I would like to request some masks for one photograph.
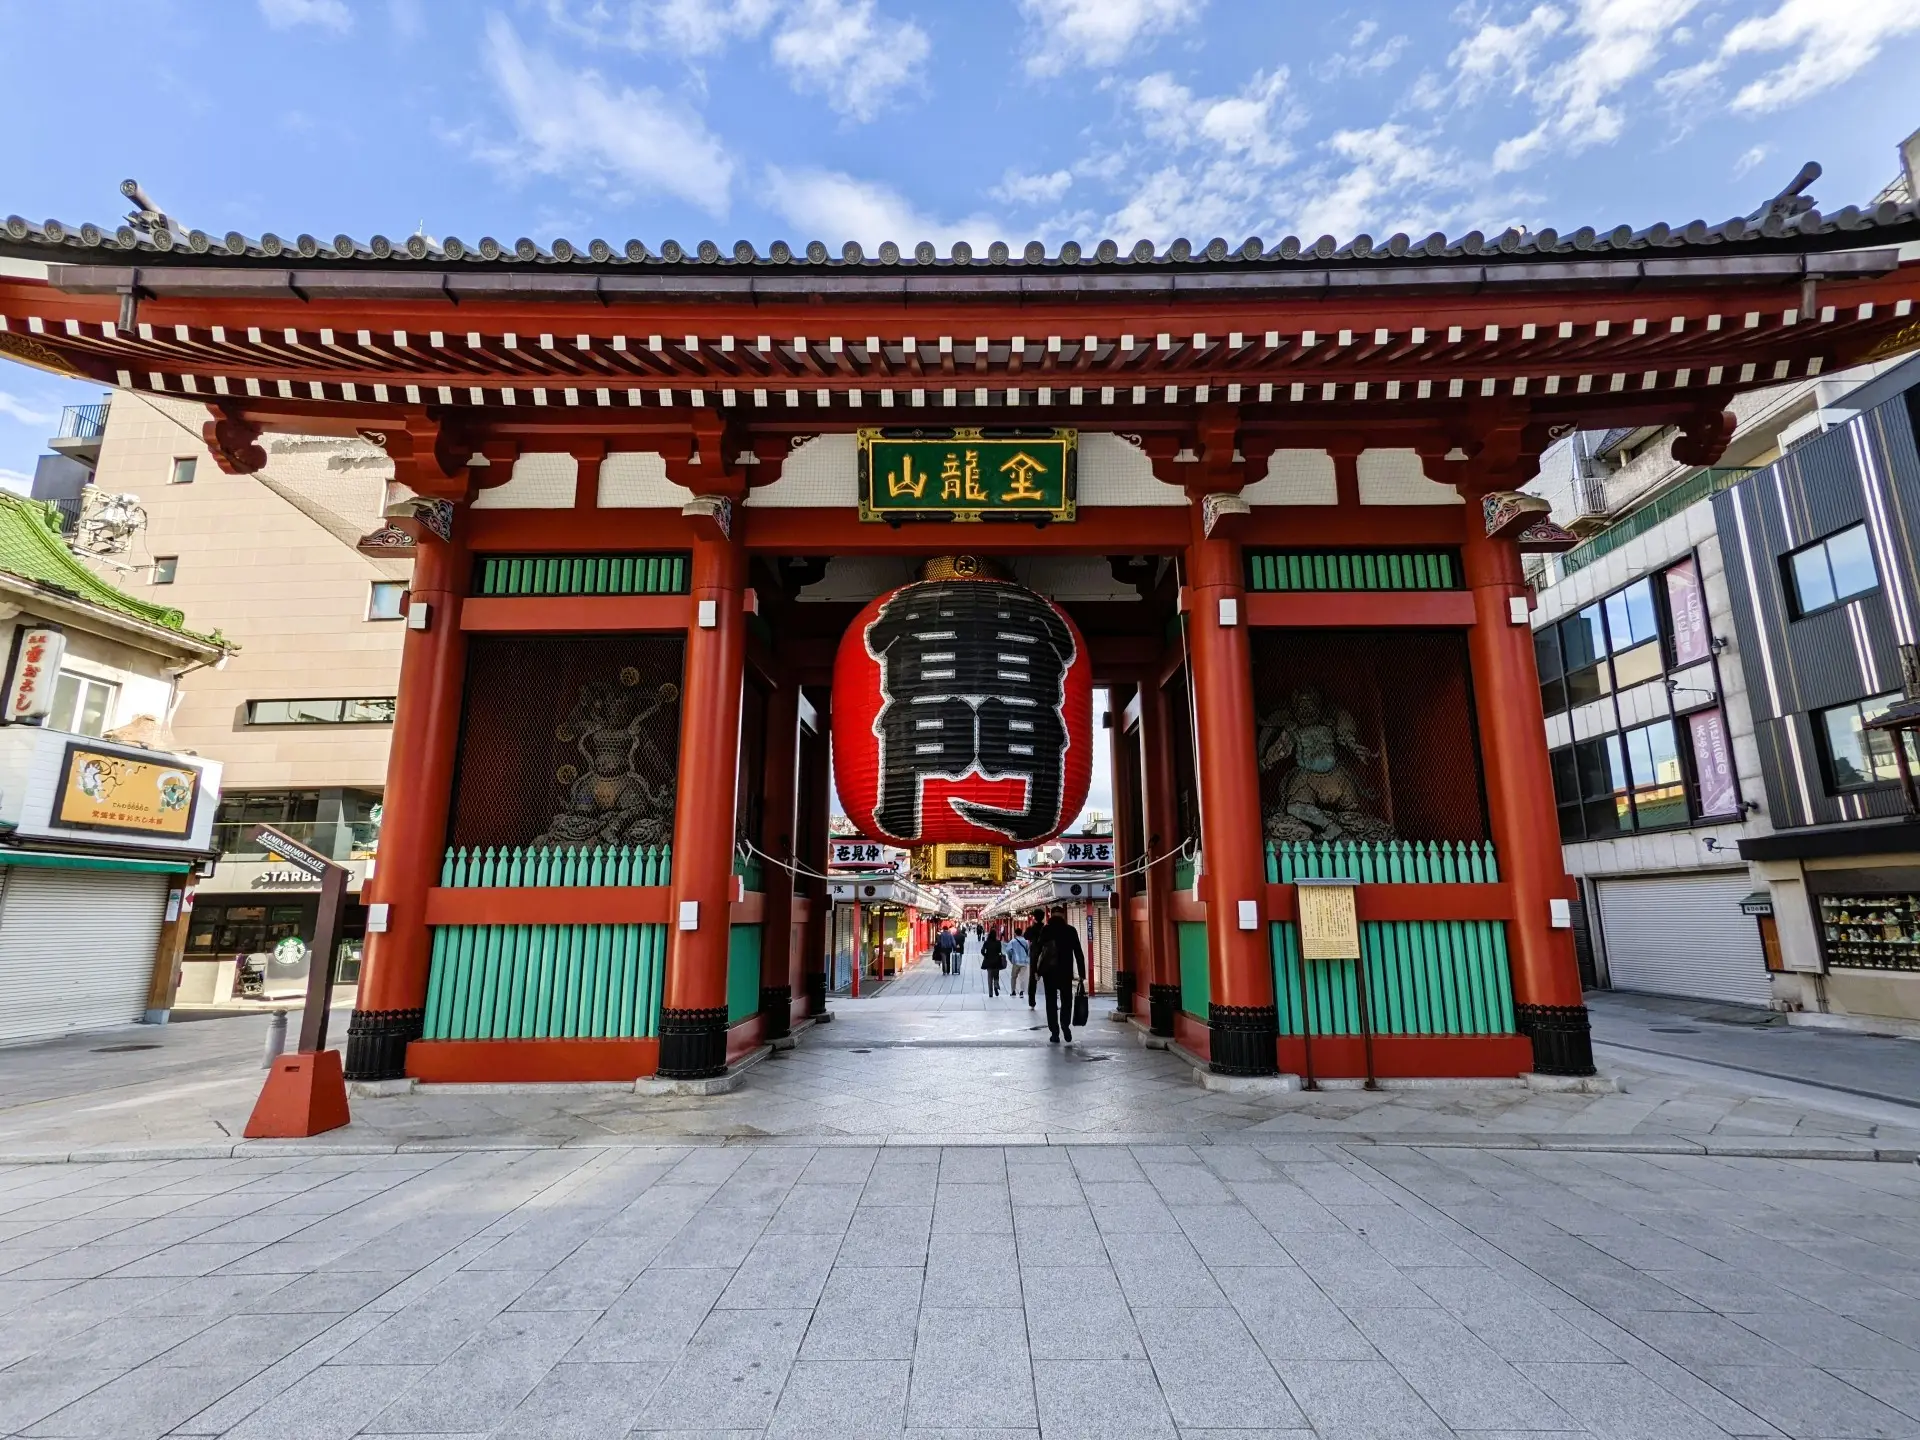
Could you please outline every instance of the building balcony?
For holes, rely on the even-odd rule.
[[[97,463],[103,442],[110,405],[107,401],[94,404],[64,407],[58,433],[48,443],[52,450],[86,465],[91,470]]]

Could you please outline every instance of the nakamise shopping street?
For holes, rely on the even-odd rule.
[[[1785,205],[1746,222],[1351,242],[917,248],[590,245],[187,234],[8,220],[0,231],[0,354],[67,375],[205,405],[205,443],[227,472],[259,471],[269,432],[367,437],[394,461],[389,523],[361,547],[414,559],[385,814],[347,1077],[530,1081],[711,1076],[823,1010],[831,774],[860,834],[903,848],[1031,849],[1071,826],[1089,786],[1093,690],[1110,695],[1118,1004],[1221,1075],[1580,1076],[1592,1072],[1529,620],[1526,556],[1572,543],[1523,487],[1549,441],[1576,428],[1678,426],[1675,457],[1703,467],[1719,458],[1740,392],[1849,366],[1916,343],[1920,218],[1894,203],[1826,216]]]

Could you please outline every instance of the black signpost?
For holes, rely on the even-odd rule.
[[[252,834],[256,843],[310,880],[320,881],[321,886],[298,1049],[305,1054],[326,1050],[335,954],[347,895],[348,869],[272,827],[259,824]]]

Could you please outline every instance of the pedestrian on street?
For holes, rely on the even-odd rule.
[[[1030,1010],[1037,1006],[1037,991],[1034,983],[1040,978],[1046,957],[1045,945],[1045,912],[1039,912],[1034,916],[1025,933],[1025,937],[1029,947],[1030,965],[1026,992]]]
[[[1084,988],[1086,977],[1085,955],[1077,931],[1067,922],[1064,907],[1056,906],[1051,910],[1047,923],[1042,929],[1046,954],[1045,967],[1041,975],[1045,993],[1045,1007],[1051,1043],[1058,1043],[1063,1038],[1071,1045],[1076,977],[1080,988]]]
[[[1015,929],[1006,944],[1005,953],[1011,969],[1010,993],[1015,999],[1022,995],[1023,980],[1030,990],[1031,982],[1027,978],[1029,973],[1030,947],[1024,932]]]
[[[943,921],[933,941],[933,956],[944,974],[951,973],[955,951],[955,938],[950,924]]]
[[[1000,972],[1006,964],[1002,943],[997,933],[989,931],[982,944],[982,964],[987,980],[987,992],[990,997],[1000,996]]]

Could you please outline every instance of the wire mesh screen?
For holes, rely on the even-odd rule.
[[[684,643],[677,635],[576,636],[475,635],[469,643],[465,697],[449,842],[455,846],[551,846],[652,845],[672,840]]]
[[[1279,841],[1421,839],[1482,840],[1487,832],[1465,640],[1454,633],[1421,631],[1259,631],[1251,634],[1262,809],[1267,837]]]
[[[1183,841],[1198,844],[1200,839],[1200,808],[1187,670],[1183,665],[1170,679],[1164,689],[1168,722],[1168,738],[1172,755],[1172,771],[1178,835],[1169,839],[1169,846],[1176,847]]]
[[[768,843],[765,822],[765,785],[767,726],[769,698],[766,691],[756,678],[749,674],[743,688],[736,791],[736,841],[748,842],[764,850]]]

